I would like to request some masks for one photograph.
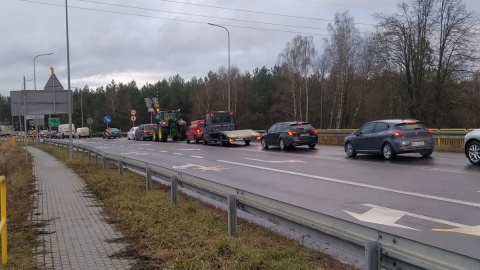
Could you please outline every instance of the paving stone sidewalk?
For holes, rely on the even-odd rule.
[[[122,234],[116,231],[106,222],[102,213],[101,205],[91,196],[82,179],[62,163],[47,153],[36,148],[29,147],[28,150],[34,159],[34,174],[36,178],[36,187],[37,191],[36,198],[37,208],[32,215],[32,221],[41,226],[37,227],[41,233],[38,238],[40,245],[35,252],[38,265],[41,269],[57,270],[70,269],[97,269],[101,270],[120,269],[130,269],[135,261],[119,258],[113,255],[122,251],[126,246],[118,241],[122,238]]]

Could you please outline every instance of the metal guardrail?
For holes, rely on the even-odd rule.
[[[6,180],[5,176],[0,176],[0,230],[1,234],[2,263],[3,265],[7,264],[8,260],[8,254],[7,250],[8,246],[7,231],[7,195]]]
[[[124,166],[145,172],[145,186],[148,191],[152,191],[152,175],[170,183],[172,203],[176,204],[178,186],[205,196],[227,205],[228,213],[228,233],[232,236],[236,235],[236,211],[239,209],[253,215],[294,231],[302,235],[303,244],[307,243],[309,238],[320,241],[354,255],[365,258],[365,269],[369,270],[385,268],[390,269],[427,269],[464,270],[480,269],[480,260],[443,249],[344,220],[243,190],[225,185],[149,163],[106,153],[100,150],[84,145],[77,145],[73,148],[84,155],[88,155],[89,159],[95,158],[95,164],[101,159],[105,170],[110,162],[118,165],[119,172],[122,176]],[[68,143],[57,141],[45,142],[62,147],[68,147]]]

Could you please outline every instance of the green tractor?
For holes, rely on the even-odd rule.
[[[153,135],[154,140],[158,142],[159,141],[166,142],[169,137],[174,141],[179,141],[177,140],[184,141],[186,138],[186,122],[180,118],[180,108],[179,110],[167,111],[160,111],[156,117],[158,121]]]

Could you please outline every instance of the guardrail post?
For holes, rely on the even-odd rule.
[[[177,204],[178,184],[178,180],[177,176],[171,176],[171,200],[172,204],[176,205]]]
[[[106,154],[102,157],[103,167],[105,169],[107,169],[107,154]]]
[[[95,164],[99,163],[98,162],[99,154],[97,151],[95,154]]]
[[[92,152],[90,148],[88,151],[88,155],[90,161],[91,160]]]
[[[152,184],[151,169],[147,164],[146,166],[146,189],[147,191],[151,191],[152,189]]]
[[[228,195],[227,198],[228,218],[228,235],[231,236],[236,236],[237,234],[237,209],[236,196],[234,195]]]
[[[370,241],[365,244],[365,269],[368,270],[376,270],[380,269],[380,243],[376,241]]]
[[[123,159],[120,159],[118,162],[119,171],[119,175],[122,176],[123,176],[124,164]]]

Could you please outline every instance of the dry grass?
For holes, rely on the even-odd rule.
[[[29,218],[34,208],[33,195],[35,191],[34,180],[32,173],[32,164],[25,161],[25,152],[13,146],[8,142],[0,142],[0,175],[5,175],[7,180],[7,208],[8,260],[8,264],[0,269],[17,269],[22,270],[35,269],[36,265],[33,256],[33,250],[36,243],[36,231]]]
[[[204,203],[181,194],[178,199],[179,203],[175,206],[171,205],[168,188],[156,183],[152,192],[146,192],[144,186],[145,181],[143,177],[126,170],[123,176],[118,175],[118,168],[112,167],[106,170],[100,165],[94,165],[94,159],[90,160],[80,154],[74,154],[74,161],[66,161],[67,165],[83,178],[92,192],[102,201],[109,220],[124,234],[129,250],[118,256],[132,256],[139,261],[135,269],[288,269],[355,269],[351,266],[342,264],[328,256],[302,246],[295,241],[243,220],[238,221],[238,237],[228,237],[227,232],[227,215],[222,211]],[[68,152],[64,149],[60,149],[43,145],[40,148],[54,155],[60,160],[68,160]]]

